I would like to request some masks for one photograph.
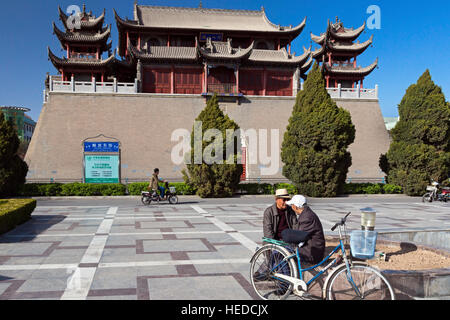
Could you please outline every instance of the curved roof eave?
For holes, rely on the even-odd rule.
[[[115,61],[115,56],[114,54],[108,57],[107,59],[99,61],[89,61],[75,60],[65,59],[67,58],[62,59],[58,57],[53,53],[49,47],[47,47],[49,59],[55,67],[55,68],[59,69],[61,66],[68,65],[75,65],[80,67],[84,66],[89,67],[94,66],[98,67],[102,67],[107,65],[114,61]]]
[[[343,74],[352,75],[357,75],[366,76],[372,72],[378,65],[378,57],[372,64],[364,68],[354,69],[345,70],[343,69],[339,69],[331,67],[331,68],[326,64],[324,64],[327,71],[334,74],[345,75]]]
[[[62,31],[56,26],[55,22],[53,22],[53,26],[54,34],[56,34],[58,38],[61,42],[100,42],[108,39],[110,35],[111,31],[111,26],[107,26],[109,27],[101,34],[91,35],[84,35],[80,36],[72,35]]]
[[[81,21],[81,28],[92,29],[98,28],[102,26],[105,18],[106,13],[106,9],[104,9],[102,15],[90,21]],[[70,30],[67,25],[67,21],[69,17],[58,5],[59,16],[66,30]]]
[[[353,51],[361,53],[365,51],[373,42],[373,35],[372,35],[369,40],[368,40],[363,43],[347,45],[335,45],[329,42],[329,46],[332,50],[337,51]]]
[[[366,22],[364,22],[363,25],[358,28],[357,29],[348,31],[341,33],[334,32],[332,27],[329,29],[330,33],[334,38],[344,40],[353,40],[355,39],[365,30]]]
[[[234,60],[243,59],[247,59],[250,55],[253,50],[255,41],[254,43],[254,40],[251,45],[247,48],[233,55],[234,54],[226,55],[217,55],[206,52],[206,50],[197,45],[197,49],[199,53],[203,56],[208,59],[227,59]]]

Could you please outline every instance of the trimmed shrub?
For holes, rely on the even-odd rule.
[[[229,136],[228,132],[235,132],[240,129],[237,124],[220,110],[217,94],[208,101],[206,106],[197,118],[191,136],[191,152],[187,154],[186,160],[190,160],[186,170],[182,170],[185,183],[196,189],[196,194],[203,198],[226,197],[231,197],[238,188],[243,170],[242,165],[237,163],[240,156],[240,141],[239,137]],[[197,123],[201,123],[201,128],[196,127]],[[230,151],[228,155],[226,151]]]
[[[25,184],[19,188],[18,195],[27,197],[38,196],[57,196],[61,195],[61,190],[62,184]]]
[[[19,188],[25,183],[25,179],[28,171],[28,165],[19,157],[18,152],[20,141],[16,130],[11,122],[6,120],[2,112],[0,112],[0,196],[15,196],[17,193]]]
[[[119,184],[91,184],[73,183],[71,184],[65,184],[61,186],[61,195],[64,196],[120,196],[125,195],[126,188],[125,185]]]
[[[401,186],[399,186],[391,184],[385,184],[383,187],[384,193],[387,194],[402,194],[403,192],[403,190]]]
[[[30,199],[10,199],[6,200],[0,200],[0,234],[5,233],[13,229],[17,226],[27,221],[31,218],[32,213],[36,207],[36,200]]]
[[[387,175],[387,181],[392,184],[401,185],[405,193],[409,195],[421,195],[425,193],[426,187],[431,180],[440,181],[447,179],[450,173],[450,103],[446,102],[442,89],[432,81],[430,73],[427,69],[416,83],[408,88],[398,107],[400,119],[396,126],[392,130],[393,141],[387,154],[380,157],[380,167]]]
[[[344,109],[337,106],[326,90],[323,76],[319,66],[316,63],[309,73],[303,89],[298,94],[282,145],[281,158],[284,164],[283,175],[296,185],[300,193],[314,197],[332,197],[342,193],[348,169],[352,164],[351,156],[347,149],[350,144],[354,142],[355,136],[355,128],[352,123],[350,113]]]
[[[275,184],[273,188],[275,192],[278,189],[287,189],[287,190],[290,195],[294,195],[299,193],[299,192],[298,188],[294,185],[286,183],[278,183],[280,184]],[[273,194],[275,193],[274,191]]]
[[[364,188],[365,193],[368,194],[379,194],[383,193],[383,189],[382,184],[373,184]]]
[[[251,195],[266,195],[275,194],[273,185],[269,184],[249,183],[241,183],[238,188],[240,192],[239,193]]]

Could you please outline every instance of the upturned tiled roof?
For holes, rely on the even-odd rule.
[[[178,47],[156,46],[150,46],[147,50],[147,52],[139,50],[129,42],[129,51],[132,56],[135,60],[153,61],[158,60],[165,61],[169,60],[176,61],[197,61],[198,57],[197,47]]]
[[[363,68],[359,67],[358,68],[339,66],[332,66],[330,67],[327,62],[324,64],[324,68],[326,69],[329,74],[350,75],[358,75],[365,76],[369,74],[377,67],[378,63],[378,57],[372,64],[368,66]]]
[[[53,21],[53,29],[58,38],[62,42],[87,42],[91,43],[96,42],[106,42],[111,34],[111,26],[109,26],[105,29],[102,29],[103,33],[93,33],[79,32],[75,32],[67,31],[69,32],[64,32],[59,29]]]
[[[340,51],[338,52],[349,51],[354,52],[359,54],[365,51],[373,42],[373,34],[370,39],[362,43],[347,44],[333,43],[328,43],[329,48],[333,51]]]
[[[155,28],[178,29],[189,29],[227,31],[262,32],[273,32],[277,33],[290,34],[296,37],[301,33],[306,24],[306,17],[297,27],[276,25],[269,20],[266,15],[264,9],[257,11],[196,8],[174,7],[150,6],[135,5],[134,14],[134,21],[126,21],[122,19],[116,14],[117,23],[123,26],[139,28]]]
[[[100,59],[91,59],[69,58],[71,59],[57,57],[51,50],[52,49],[48,48],[48,53],[49,59],[56,68],[64,66],[68,66],[85,67],[87,68],[92,67],[103,67],[107,66],[116,61],[114,54],[104,60]]]
[[[231,46],[231,41],[223,42],[218,42],[212,41],[208,38],[207,44],[203,47],[198,46],[198,52],[204,57],[208,59],[216,59],[237,60],[241,59],[243,60],[247,59],[252,52],[254,46],[253,42],[248,48],[244,49],[236,49]]]
[[[84,30],[99,30],[102,28],[105,16],[105,9],[102,14],[98,17],[96,18],[93,16],[84,12],[80,12],[81,17],[85,19],[81,19],[81,29]],[[60,7],[58,7],[59,15],[62,22],[66,30],[69,30],[68,26],[68,22],[69,16],[65,13],[64,13]]]
[[[311,52],[310,49],[305,49],[303,54],[301,56],[289,55],[284,47],[283,49],[277,50],[266,50],[254,49],[249,57],[248,61],[253,63],[264,64],[270,63],[271,64],[275,63],[276,64],[286,64],[297,65],[302,66],[307,60],[310,56]]]
[[[346,42],[348,43],[353,41],[358,38],[361,33],[365,30],[365,22],[360,28],[354,29],[344,28],[342,22],[338,22],[333,24],[328,21],[327,27],[326,31],[319,36],[315,35],[311,32],[311,39],[316,43],[322,45],[326,38],[334,40],[340,42]]]

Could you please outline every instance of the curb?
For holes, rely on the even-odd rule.
[[[140,199],[141,196],[138,195],[134,196],[127,196],[53,196],[45,197],[47,196],[17,197],[18,198],[32,198],[38,200],[100,200],[115,199],[113,200],[122,199]],[[357,194],[353,195],[343,195],[343,196],[327,198],[309,197],[307,198],[314,200],[331,200],[335,199],[358,198],[395,198],[400,199],[402,198],[410,200],[416,198],[421,201],[421,197],[412,197],[404,195],[396,194],[380,194],[368,195]],[[226,198],[202,198],[198,196],[194,195],[178,195],[179,198],[190,199],[214,200],[235,199],[248,199],[261,198],[265,199],[270,198],[274,198],[274,195],[236,195],[232,197]]]

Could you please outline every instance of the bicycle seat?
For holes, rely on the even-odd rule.
[[[309,233],[304,231],[288,229],[286,229],[282,231],[281,235],[284,242],[290,243],[298,245],[301,243],[305,243],[309,238]]]

